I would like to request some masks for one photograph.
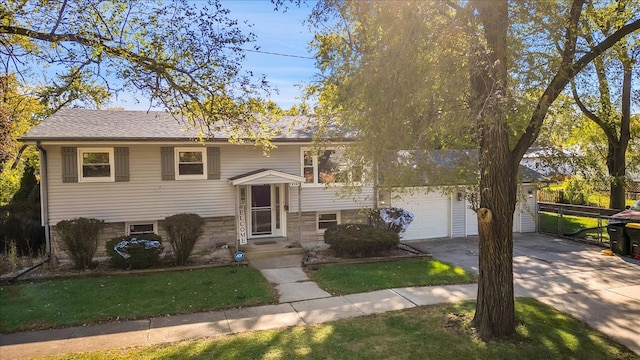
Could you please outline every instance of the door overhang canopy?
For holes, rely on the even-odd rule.
[[[302,183],[306,181],[304,177],[270,169],[259,169],[229,178],[228,180],[231,185],[263,185],[270,184],[293,183]]]

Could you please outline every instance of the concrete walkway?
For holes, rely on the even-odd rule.
[[[299,255],[289,255],[277,258],[256,260],[249,263],[260,270],[279,292],[280,304],[273,305],[114,323],[100,325],[12,334],[0,336],[0,359],[13,359],[164,343],[189,339],[214,337],[251,331],[327,322],[339,319],[410,308],[416,306],[475,299],[477,288],[475,284],[429,287],[400,288],[332,297],[308,279],[301,269]],[[609,257],[600,255],[601,248],[537,234],[518,235],[514,242],[514,276],[516,296],[534,297],[585,322],[620,342],[640,355],[640,289],[640,262],[625,257]],[[433,254],[435,258],[453,263],[477,272],[477,238],[427,240],[409,243]]]
[[[279,303],[285,303],[332,297],[331,294],[321,289],[315,282],[311,281],[301,267],[303,256],[301,253],[296,255],[288,255],[276,257],[258,259],[249,261],[250,266],[257,268],[269,282],[273,284],[279,295]]]

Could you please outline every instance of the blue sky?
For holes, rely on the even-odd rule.
[[[309,5],[303,4],[298,8],[294,6],[289,8],[285,14],[281,11],[275,12],[271,1],[245,0],[243,1],[224,1],[223,5],[231,10],[230,17],[247,20],[255,25],[250,30],[257,35],[257,43],[261,51],[305,57],[312,57],[308,51],[308,43],[314,38],[307,26],[303,24],[311,11]],[[295,85],[309,80],[315,71],[314,60],[295,57],[272,55],[261,53],[247,52],[246,68],[256,73],[266,74],[268,80],[272,85],[280,90],[280,94],[274,94],[272,100],[284,108],[288,108],[292,105],[299,102],[300,91]]]
[[[272,55],[263,53],[247,52],[244,68],[251,71],[255,74],[265,74],[271,86],[279,90],[278,94],[274,93],[271,99],[284,109],[288,109],[291,105],[300,103],[300,91],[295,85],[309,81],[315,72],[314,63],[308,50],[308,43],[313,39],[313,35],[303,23],[311,11],[310,5],[302,4],[298,7],[291,6],[286,13],[274,11],[274,6],[269,0],[222,0],[222,5],[231,11],[228,17],[238,19],[244,32],[253,32],[257,38],[255,44],[260,47],[260,51],[290,55],[286,56]],[[123,93],[119,101],[113,100],[110,106],[128,109],[148,109],[148,100],[138,97],[138,105]],[[254,25],[250,28],[243,26],[244,21]]]

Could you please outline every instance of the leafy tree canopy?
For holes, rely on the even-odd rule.
[[[250,111],[267,110],[257,99],[269,91],[266,80],[240,68],[245,54],[242,49],[254,40],[254,34],[243,34],[235,21],[217,0],[205,1],[102,1],[98,0],[50,1],[23,0],[5,2],[0,5],[0,52],[5,73],[16,72],[23,83],[44,72],[46,80],[41,94],[55,109],[77,99],[100,103],[106,95],[132,91],[151,99],[153,107],[163,107],[172,113],[184,115],[194,123],[211,125],[220,122],[241,123],[237,131],[251,129],[256,119],[251,116]]]
[[[581,37],[588,21],[585,1],[493,1],[373,2],[326,0],[319,3],[313,17],[322,31],[316,36],[317,62],[321,72],[318,83],[309,90],[318,96],[321,114],[339,118],[343,126],[359,132],[361,141],[354,149],[372,162],[374,184],[386,150],[458,150],[471,147],[477,149],[478,187],[479,207],[477,211],[480,236],[478,298],[474,323],[482,340],[511,336],[515,331],[513,300],[513,216],[516,205],[519,161],[538,137],[550,108],[572,79],[591,62],[628,35],[640,29],[638,11],[630,11],[616,19],[611,32],[602,34],[601,40],[592,45]],[[638,6],[634,1],[617,1],[621,8]],[[607,6],[609,1],[594,1],[596,8]],[[416,161],[406,161],[413,168]]]
[[[30,89],[23,86],[19,83],[14,75],[0,76],[0,194],[0,204],[7,203],[18,189],[25,162],[14,162],[21,146],[16,140],[23,135],[47,113],[39,100],[30,93]],[[38,168],[38,157],[36,149],[27,149],[22,155],[30,167],[36,169]]]

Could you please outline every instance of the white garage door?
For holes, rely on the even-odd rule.
[[[414,220],[409,227],[402,238],[402,240],[411,240],[442,237],[449,237],[450,224],[450,199],[439,193],[428,193],[416,192],[412,194],[402,194],[401,198],[392,200],[393,206],[411,211],[414,215]]]

